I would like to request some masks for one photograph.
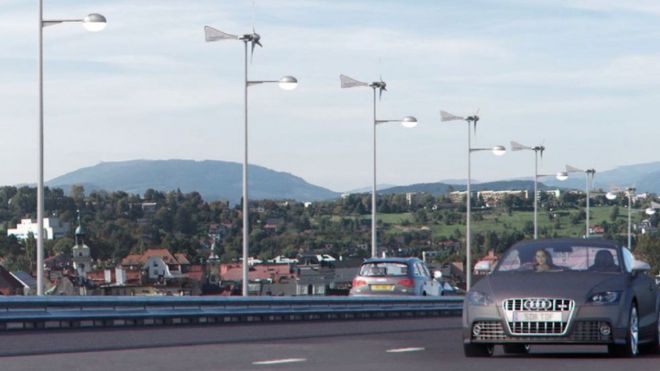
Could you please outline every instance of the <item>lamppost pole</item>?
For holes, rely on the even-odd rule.
[[[372,146],[373,152],[373,178],[371,200],[371,257],[374,258],[378,256],[377,239],[377,150],[376,131],[379,124],[391,122],[400,122],[404,127],[411,128],[417,126],[417,119],[412,116],[406,116],[400,120],[381,120],[377,119],[377,90],[380,97],[383,91],[387,91],[387,84],[382,80],[369,83],[356,80],[348,76],[341,74],[340,76],[341,88],[364,87],[369,87],[373,89],[373,129],[372,138],[373,142]]]
[[[245,34],[241,36],[226,33],[209,26],[204,26],[206,42],[212,42],[226,40],[238,40],[244,42],[244,152],[242,173],[243,177],[242,182],[242,201],[243,231],[242,257],[243,261],[242,266],[242,296],[248,296],[249,270],[249,209],[248,184],[248,89],[251,85],[255,85],[267,83],[278,83],[280,87],[285,90],[291,90],[296,88],[297,84],[297,79],[291,76],[284,76],[278,80],[248,80],[248,42],[251,46],[251,53],[253,53],[256,45],[263,46],[260,42],[260,35],[254,31],[250,34]]]
[[[590,238],[590,191],[592,187],[593,179],[595,173],[595,169],[589,169],[585,171],[587,180],[586,199],[586,232],[585,234],[586,238]]]
[[[249,218],[248,177],[248,89],[249,85],[248,78],[248,38],[243,39],[244,45],[244,149],[242,179],[242,187],[243,237],[242,256],[243,260],[242,271],[242,296],[248,296],[248,283],[249,278],[248,274],[249,270],[248,264],[249,254]]]
[[[44,218],[45,211],[44,206],[44,113],[43,70],[43,28],[49,26],[64,23],[82,23],[87,30],[94,32],[104,29],[106,24],[106,20],[104,16],[94,13],[90,14],[82,19],[53,19],[47,20],[43,18],[43,0],[39,0],[38,3],[38,105],[38,140],[39,144],[38,167],[37,202],[37,239],[36,266],[37,295],[40,296],[44,294]]]
[[[38,222],[37,245],[37,296],[43,295],[44,289],[44,271],[43,262],[44,258],[43,239],[44,189],[44,127],[43,92],[43,0],[39,0],[38,7],[38,17],[39,15],[38,26],[39,30],[38,35],[38,127],[39,143],[37,205],[37,218]]]
[[[534,216],[533,220],[534,228],[534,240],[538,239],[538,184],[538,153],[535,149],[535,166],[534,189]]]
[[[627,237],[628,248],[631,252],[632,251],[631,236],[631,221],[632,203],[632,199],[633,195],[636,190],[636,189],[632,187],[628,187],[630,188],[627,188],[628,204],[628,216]]]
[[[586,209],[585,232],[584,238],[590,238],[590,191],[592,187],[593,179],[595,175],[596,171],[595,169],[582,170],[578,168],[568,165],[566,165],[566,171],[562,173],[565,174],[564,178],[559,180],[565,180],[570,173],[584,173],[585,175],[586,186],[585,190],[586,198]]]
[[[467,174],[466,197],[466,265],[465,269],[466,275],[466,290],[469,290],[471,286],[472,277],[471,230],[471,153],[481,151],[492,151],[494,155],[501,156],[506,153],[506,147],[499,145],[488,148],[472,148],[471,141],[471,133],[472,125],[474,125],[474,131],[479,120],[479,116],[476,114],[465,118],[451,114],[445,111],[441,111],[441,121],[452,121],[461,120],[467,122],[468,135],[467,146]]]
[[[538,180],[539,176],[538,171],[538,162],[539,154],[542,158],[544,152],[546,148],[542,145],[533,146],[533,147],[528,146],[512,141],[511,144],[511,150],[513,151],[530,150],[535,152],[535,162],[534,185],[534,193],[533,197],[534,199],[533,203],[534,213],[533,217],[534,231],[534,239],[538,239],[538,197],[539,199],[538,190]]]
[[[377,245],[377,204],[376,200],[377,196],[377,145],[376,139],[377,119],[377,107],[376,109],[377,102],[376,97],[377,85],[372,85],[373,93],[373,163],[373,175],[371,211],[371,257],[374,258],[378,256]]]
[[[471,145],[471,131],[470,122],[468,119],[467,131],[468,129],[468,173],[466,191],[467,191],[466,198],[466,292],[471,288],[471,278],[472,274],[471,261],[471,195],[471,154],[472,150]]]

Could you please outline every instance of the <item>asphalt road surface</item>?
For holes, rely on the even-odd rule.
[[[21,370],[108,370],[119,371],[152,370],[355,370],[363,371],[461,370],[571,370],[590,371],[623,370],[627,371],[640,370],[651,371],[660,370],[660,354],[629,359],[608,358],[605,347],[591,346],[568,347],[564,346],[535,346],[529,356],[504,356],[498,348],[495,357],[488,359],[467,359],[463,357],[459,318],[436,318],[430,319],[380,320],[333,322],[231,325],[207,327],[183,327],[42,332],[4,334],[0,335],[0,371]]]

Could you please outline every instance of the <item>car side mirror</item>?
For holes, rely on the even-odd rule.
[[[650,271],[651,269],[649,264],[643,261],[636,260],[633,262],[632,269],[632,273],[633,275],[637,275],[637,274]]]

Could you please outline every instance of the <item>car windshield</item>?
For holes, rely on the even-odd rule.
[[[603,247],[560,245],[556,246],[527,245],[509,249],[496,269],[497,272],[523,271],[536,272],[553,272],[576,271],[605,272],[621,272],[617,249],[610,247]]]
[[[367,263],[362,265],[360,272],[360,276],[370,277],[381,276],[406,276],[408,271],[408,267],[405,263],[387,262],[375,262],[371,263]]]

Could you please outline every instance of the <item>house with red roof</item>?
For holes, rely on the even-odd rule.
[[[248,278],[250,282],[264,282],[264,281],[277,283],[295,278],[293,273],[289,264],[257,264],[249,267]],[[242,262],[237,263],[221,264],[219,272],[222,280],[229,281],[242,281]]]

